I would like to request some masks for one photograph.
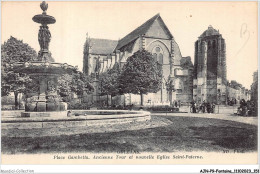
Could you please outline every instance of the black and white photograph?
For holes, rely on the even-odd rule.
[[[258,164],[258,1],[250,1],[112,1],[1,1],[1,164],[151,164]],[[260,173],[256,168],[250,173]]]

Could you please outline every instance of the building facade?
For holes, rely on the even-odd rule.
[[[162,65],[162,73],[163,73],[161,90],[156,93],[150,93],[144,96],[144,104],[149,105],[155,105],[170,104],[175,101],[186,102],[192,102],[192,83],[193,65],[190,57],[182,57],[180,49],[176,41],[158,13],[139,27],[118,41],[92,38],[87,38],[84,48],[83,68],[83,72],[88,75],[96,75],[105,72],[109,69],[112,68],[115,63],[119,63],[120,67],[122,68],[126,62],[128,57],[132,56],[137,50],[144,49],[152,53],[155,60]],[[124,104],[140,104],[140,95],[126,94],[120,97],[120,101],[124,100]],[[93,100],[100,100],[100,97],[98,89],[98,77],[94,83],[95,89]],[[171,80],[173,82],[174,90],[170,91],[166,88],[166,84]]]
[[[258,101],[258,71],[257,71],[253,73],[253,83],[251,85],[251,97],[252,101],[256,104],[257,107]]]

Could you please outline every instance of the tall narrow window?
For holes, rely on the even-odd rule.
[[[96,64],[95,62],[95,72],[98,72],[99,70],[99,59],[97,57],[95,60]]]
[[[159,56],[158,60],[159,58],[158,63],[162,65],[163,65],[163,53],[162,55],[160,52]]]
[[[159,63],[159,64],[163,65],[163,53],[161,48],[157,46],[155,47],[154,48],[152,52],[154,61]]]
[[[214,39],[213,44],[213,49],[217,48],[216,47],[216,41]]]
[[[97,61],[96,63],[97,58],[95,57],[94,56],[92,65],[93,69],[93,72],[97,71],[96,70],[96,65]]]
[[[212,42],[208,41],[208,50],[211,49],[211,43]]]

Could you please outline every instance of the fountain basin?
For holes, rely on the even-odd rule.
[[[57,63],[51,62],[53,63],[38,61],[35,61],[31,62],[24,62],[26,63],[21,62],[15,63],[16,64],[12,65],[16,67],[15,72],[25,73],[31,75],[35,75],[43,73],[51,74],[55,74],[60,75],[60,74],[69,73],[77,71],[77,68],[72,66],[65,63]]]
[[[22,114],[22,116],[28,117],[36,115],[34,112],[44,112],[63,111],[67,111],[67,104],[63,102],[57,92],[57,85],[58,77],[64,74],[70,74],[74,72],[77,72],[77,68],[69,65],[65,63],[59,63],[36,61],[31,62],[19,63],[12,64],[15,68],[15,72],[23,73],[27,74],[34,79],[34,89],[32,89],[26,93],[26,97],[25,110],[27,112],[33,112],[31,113]],[[46,117],[51,114],[45,113]],[[43,113],[39,115],[44,115]]]
[[[54,128],[61,128],[76,127],[87,126],[98,125],[117,124],[128,123],[133,122],[146,121],[151,119],[150,112],[142,111],[133,111],[111,110],[73,110],[70,117],[64,116],[64,113],[60,114],[56,112],[47,112],[54,114],[50,117],[46,116],[38,117],[40,116],[32,117],[10,117],[10,115],[7,117],[2,117],[1,123],[2,129],[31,129]],[[74,116],[79,115],[80,116]],[[37,113],[39,112],[34,112]]]

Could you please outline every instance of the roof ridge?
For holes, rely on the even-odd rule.
[[[132,41],[136,39],[138,36],[138,34],[142,34],[146,32],[157,18],[160,17],[160,13],[157,13],[156,15],[149,19],[141,25],[132,31],[124,37],[118,41],[118,45],[117,45],[116,49],[120,49],[122,47],[126,44],[127,44],[127,43],[123,43],[127,40],[128,40],[127,38],[133,35],[134,36],[133,38],[129,38],[129,40],[128,43]],[[143,28],[144,28],[144,30],[140,30]]]
[[[98,38],[90,38],[90,41],[92,39],[105,40],[113,41],[118,42],[118,40],[110,39]]]
[[[146,21],[141,25],[128,34],[123,38],[121,40],[125,38],[125,37],[133,32],[139,28],[146,25],[147,24],[152,21],[155,21],[160,15],[160,13],[157,13],[156,15]],[[151,25],[151,24],[150,23],[150,25]]]

